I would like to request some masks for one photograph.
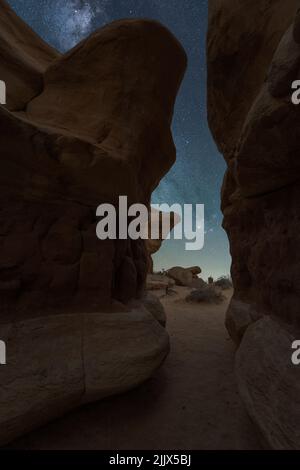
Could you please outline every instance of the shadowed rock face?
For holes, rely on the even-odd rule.
[[[300,120],[299,108],[291,103],[292,81],[300,78],[299,12],[296,16],[298,1],[240,1],[210,1],[210,16],[208,38],[208,113],[211,130],[228,165],[222,190],[222,206],[224,214],[224,226],[229,236],[232,258],[232,275],[235,291],[227,316],[227,326],[231,335],[240,345],[237,369],[242,396],[254,420],[258,423],[268,445],[279,448],[300,446],[300,415],[295,419],[288,414],[296,413],[295,388],[283,388],[285,369],[290,370],[290,351],[284,351],[287,341],[278,342],[278,350],[274,346],[276,341],[263,343],[261,339],[268,322],[264,321],[265,316],[272,316],[276,326],[268,333],[287,337],[286,330],[296,335],[299,330],[300,270],[299,232],[300,228],[299,214],[300,192],[299,186],[300,168],[299,160],[300,146],[299,124]],[[286,411],[292,424],[289,429],[283,421],[275,396],[283,396],[290,405]],[[278,375],[276,384],[272,375],[261,371],[271,366],[270,357],[283,358],[277,367]],[[261,362],[262,368],[258,371],[251,362],[254,357]],[[250,354],[251,347],[254,351],[258,337],[260,342],[258,354]],[[264,406],[260,406],[263,396],[261,389],[265,393]],[[291,385],[293,373],[288,378]],[[294,376],[296,388],[296,371]]]
[[[0,3],[1,12],[0,19],[0,78],[8,84],[7,97],[7,108],[11,110],[22,110],[33,97],[40,93],[43,87],[43,75],[49,65],[56,59],[60,57],[60,54],[43,41],[18,17],[15,14],[5,1],[1,0]]]
[[[208,117],[211,130],[220,149],[227,161],[232,157],[245,119],[263,83],[274,53],[283,34],[291,24],[297,9],[297,0],[288,0],[283,3],[279,0],[228,0],[210,0],[209,5],[209,27],[207,40],[208,56]]]
[[[139,294],[143,287],[148,267],[147,252],[142,242],[113,241],[101,242],[96,239],[96,207],[103,202],[117,204],[119,195],[127,195],[129,204],[137,202],[148,204],[153,190],[175,160],[175,150],[170,129],[175,98],[186,66],[185,54],[176,39],[160,24],[150,21],[125,20],[114,23],[98,31],[62,57],[50,49],[1,1],[0,5],[15,30],[20,23],[24,49],[7,34],[7,50],[2,53],[12,61],[16,55],[21,57],[16,75],[30,81],[21,71],[27,68],[25,58],[42,77],[44,85],[34,98],[26,103],[23,111],[16,112],[0,107],[1,150],[0,191],[0,221],[1,229],[0,252],[0,303],[19,309],[57,307],[62,301],[63,307],[106,307],[115,299],[125,302]],[[28,96],[28,88],[8,78],[7,87],[11,103],[15,89],[18,95]],[[26,45],[27,31],[30,43]],[[29,58],[28,49],[34,58]]]
[[[0,305],[0,337],[7,345],[7,365],[0,368],[0,383],[9,385],[0,388],[0,445],[82,404],[130,389],[148,378],[164,360],[169,350],[169,337],[159,322],[164,323],[163,314],[144,302],[135,300],[142,296],[148,267],[148,256],[144,241],[116,240],[99,241],[96,236],[96,207],[103,202],[117,205],[119,196],[128,195],[128,204],[139,203],[150,204],[151,193],[175,160],[175,150],[170,129],[175,98],[186,67],[186,56],[181,46],[168,30],[158,23],[146,20],[125,20],[114,23],[96,32],[68,53],[62,56],[48,46],[20,20],[4,1],[0,0],[0,79],[7,81],[8,105],[0,107]]]

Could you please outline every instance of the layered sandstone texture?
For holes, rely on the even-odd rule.
[[[300,175],[300,108],[292,104],[292,82],[300,78],[300,47],[298,2],[294,0],[283,2],[276,0],[209,0],[209,24],[207,44],[208,76],[208,118],[212,133],[228,165],[222,189],[222,207],[224,215],[224,227],[229,236],[232,259],[232,275],[235,291],[227,316],[227,328],[238,345],[237,373],[242,397],[250,414],[259,427],[266,445],[275,448],[300,448],[300,421],[298,393],[299,371],[291,363],[291,341],[300,336],[299,308],[300,296],[300,260],[299,239],[300,221],[299,217],[300,195],[299,179]]]
[[[176,95],[186,67],[186,56],[181,46],[168,30],[158,23],[146,20],[127,20],[115,22],[97,31],[63,56],[43,42],[10,8],[5,1],[0,0],[0,77],[7,85],[7,106],[0,106],[0,144],[1,148],[0,189],[0,339],[7,341],[7,365],[1,367],[0,404],[0,442],[4,442],[82,403],[127,390],[148,378],[168,354],[168,335],[158,321],[165,323],[162,312],[157,314],[152,303],[142,298],[148,267],[148,254],[143,240],[98,240],[96,236],[96,207],[102,203],[114,204],[117,211],[119,195],[128,196],[128,203],[150,203],[151,193],[174,162],[176,154],[170,128]]]

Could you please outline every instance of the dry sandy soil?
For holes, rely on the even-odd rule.
[[[156,292],[165,306],[168,319],[167,327],[171,338],[171,353],[163,366],[151,380],[132,392],[84,407],[57,421],[15,442],[10,448],[27,449],[105,449],[110,450],[121,449],[180,449],[184,450],[197,449],[259,449],[255,431],[245,413],[238,396],[233,369],[234,347],[224,327],[224,315],[232,292],[227,292],[225,301],[221,305],[197,304],[187,304],[184,299],[190,289],[176,287],[177,295],[166,296],[161,292]]]

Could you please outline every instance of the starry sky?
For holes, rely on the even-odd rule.
[[[206,71],[205,46],[207,23],[207,0],[7,0],[14,9],[43,39],[62,52],[67,51],[96,29],[111,21],[122,18],[144,17],[158,20],[168,27],[182,43],[188,55],[189,66],[177,100],[173,124],[173,135],[177,150],[177,159],[176,163],[153,194],[152,203],[205,204],[205,245],[201,251],[186,251],[182,240],[167,240],[159,252],[154,256],[155,270],[165,269],[177,265],[185,266],[196,265],[201,266],[204,279],[210,275],[216,277],[230,273],[230,257],[227,237],[221,226],[222,216],[220,209],[220,189],[225,169],[225,164],[214,143],[207,125],[206,108]]]

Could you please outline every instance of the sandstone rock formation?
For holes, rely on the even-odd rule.
[[[146,285],[146,289],[149,291],[154,290],[159,290],[163,289],[164,290],[168,288],[171,288],[175,286],[175,281],[167,276],[166,275],[156,274],[148,274],[147,277]]]
[[[159,299],[154,295],[147,291],[142,299],[142,302],[144,306],[163,327],[167,326],[166,325],[167,320],[165,311],[163,306]]]
[[[58,297],[53,292],[63,292],[67,304],[77,306],[82,297],[85,308],[94,306],[106,308],[112,298],[122,301],[137,296],[143,287],[147,270],[147,253],[142,241],[111,241],[101,242],[95,237],[96,207],[103,202],[117,203],[119,195],[128,195],[128,204],[136,202],[149,203],[152,191],[175,160],[175,150],[170,130],[174,102],[186,63],[185,54],[176,40],[163,26],[151,21],[128,20],[114,23],[95,33],[68,53],[52,62],[45,72],[43,90],[19,112],[11,112],[4,107],[0,108],[1,147],[2,153],[0,177],[2,210],[0,216],[2,234],[0,252],[1,282],[16,283],[11,296],[14,308],[21,309],[28,303],[32,313],[32,304],[41,301],[43,308],[54,301],[58,303]],[[7,88],[13,94],[13,86],[8,81]],[[37,49],[41,47],[36,37]],[[146,49],[152,53],[144,55]],[[12,22],[16,15],[11,14]]]
[[[236,369],[240,393],[247,406],[248,411],[251,417],[259,426],[265,447],[282,450],[291,449],[299,449],[300,435],[300,367],[291,363],[291,343],[300,337],[291,328],[287,328],[267,315],[248,327],[238,352],[236,360]]]
[[[0,17],[0,78],[7,83],[7,108],[14,111],[21,110],[25,107],[28,102],[42,91],[43,87],[43,75],[47,68],[54,60],[59,58],[60,54],[41,39],[15,14],[5,1],[1,0],[0,5],[1,12]]]
[[[96,236],[96,207],[103,202],[117,205],[119,196],[128,195],[128,205],[137,202],[149,205],[152,191],[175,161],[175,149],[170,129],[175,98],[186,66],[186,56],[181,46],[168,30],[158,23],[146,20],[126,20],[113,23],[96,32],[63,56],[49,47],[20,20],[4,1],[0,0],[0,78],[7,81],[8,105],[0,107],[0,143],[1,147],[0,190],[0,340],[8,335],[8,365],[1,369],[1,385],[0,412],[1,443],[85,401],[98,399],[127,389],[146,379],[161,362],[168,352],[167,334],[140,303],[132,313],[125,305],[142,296],[148,269],[148,254],[143,240],[98,240]],[[30,338],[37,340],[37,349],[31,350]],[[23,386],[26,392],[23,400],[18,400]],[[116,338],[125,337],[123,345]],[[128,341],[134,341],[127,350]],[[81,342],[87,350],[81,351]]]
[[[99,313],[64,314],[39,317],[22,321],[1,325],[1,338],[6,341],[8,354],[7,365],[0,367],[0,444],[4,444],[15,438],[36,428],[80,405],[123,392],[142,383],[159,367],[169,351],[169,339],[165,330],[146,309],[140,307],[130,311]]]
[[[195,287],[201,287],[205,282],[201,279],[197,277],[201,272],[201,268],[196,266],[188,268],[185,268],[177,266],[168,270],[167,273],[168,277],[169,277],[175,281],[176,285],[180,286]]]
[[[281,406],[289,406],[293,414],[298,406],[297,391],[298,373],[288,367],[288,358],[291,354],[289,341],[285,340],[291,327],[294,335],[300,337],[298,308],[300,299],[299,211],[300,195],[299,183],[300,167],[298,156],[300,151],[299,108],[291,103],[292,82],[300,77],[299,12],[296,16],[298,4],[296,0],[281,1],[258,0],[244,2],[232,0],[210,0],[208,42],[208,113],[211,130],[228,166],[222,189],[222,207],[224,214],[224,226],[229,236],[232,258],[232,275],[235,291],[227,316],[227,326],[231,335],[238,343],[242,340],[239,350],[237,371],[245,404],[268,444],[275,448],[300,448],[300,419],[291,419],[289,427]],[[289,388],[282,385],[287,373],[289,378]],[[279,348],[274,347],[278,339]]]

